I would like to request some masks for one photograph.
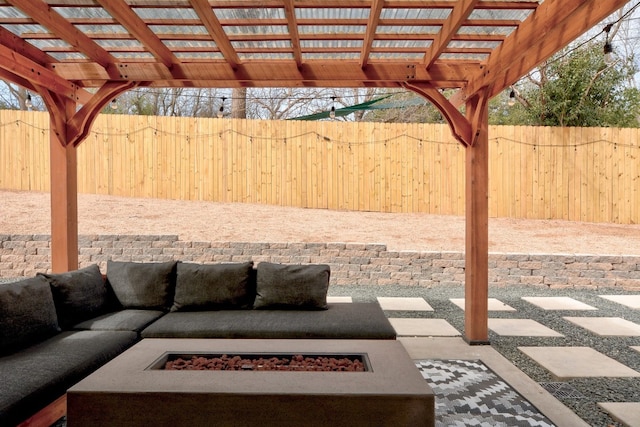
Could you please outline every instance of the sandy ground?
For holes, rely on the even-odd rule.
[[[386,244],[389,250],[464,251],[464,217],[421,214],[402,214],[337,211],[295,208],[250,204],[224,203],[128,198],[109,196],[81,194],[79,198],[79,234],[177,234],[182,240],[211,241],[292,242],[349,242]],[[524,220],[504,218],[491,218],[489,234],[491,252],[527,253],[640,255],[640,225],[627,225],[584,223],[555,220]],[[50,198],[48,193],[0,191],[0,234],[50,234]]]

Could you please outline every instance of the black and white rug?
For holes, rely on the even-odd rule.
[[[508,427],[519,426],[555,426],[552,422],[542,414],[529,402],[480,361],[474,360],[416,360],[416,365],[433,390],[436,396],[436,426],[446,427],[457,426],[485,426],[489,427],[502,426]]]

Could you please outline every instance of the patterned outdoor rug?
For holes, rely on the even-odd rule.
[[[453,426],[503,426],[507,427],[520,426],[555,426],[552,422],[538,411],[535,407],[518,393],[480,361],[450,360],[416,360],[416,365],[433,390],[436,395],[436,426],[448,427]]]

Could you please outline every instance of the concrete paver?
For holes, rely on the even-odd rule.
[[[503,336],[522,336],[555,337],[562,337],[563,335],[543,325],[536,321],[529,319],[513,319],[492,318],[488,319],[488,327],[497,334]]]
[[[640,373],[609,357],[589,347],[519,347],[517,348],[550,372],[559,382],[573,378],[590,377],[640,377]]]
[[[597,308],[584,303],[569,297],[522,297],[522,299],[545,310],[597,310]]]
[[[640,325],[630,321],[617,317],[564,317],[562,318],[588,330],[600,336],[640,336]]]
[[[376,297],[383,310],[408,311],[433,311],[433,309],[424,298],[412,297]]]
[[[597,404],[606,412],[608,412],[613,419],[623,424],[627,427],[640,427],[640,402],[601,402]]]
[[[633,309],[640,309],[640,295],[598,295],[602,298],[621,304]]]
[[[444,319],[425,319],[403,318],[389,318],[390,322],[396,331],[398,336],[419,336],[423,337],[430,336],[461,336],[460,332],[456,329]]]
[[[488,298],[488,311],[515,311],[517,310],[510,306],[495,298]],[[465,310],[465,298],[450,298],[451,302],[459,307],[463,310]]]

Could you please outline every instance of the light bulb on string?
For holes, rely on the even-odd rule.
[[[226,99],[225,97],[222,97],[222,101],[221,105],[217,114],[217,118],[223,118],[224,114],[224,103]]]
[[[509,96],[508,103],[507,101],[508,106],[514,106],[516,103],[516,94],[514,89],[511,89]]]
[[[118,108],[117,99],[115,98],[111,100],[110,107],[113,110],[117,110]]]
[[[31,95],[29,94],[27,94],[25,105],[27,108],[31,108],[33,107]]]
[[[331,119],[335,119],[336,115],[335,114],[335,97],[331,97],[333,104],[330,110],[329,116]]]

